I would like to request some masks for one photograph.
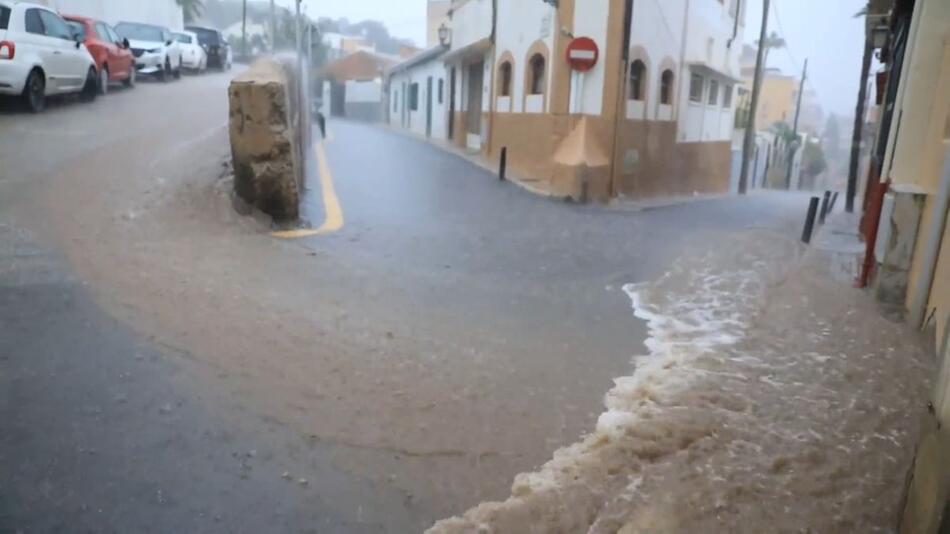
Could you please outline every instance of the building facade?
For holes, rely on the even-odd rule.
[[[447,73],[445,65],[440,59],[447,49],[441,46],[436,46],[396,66],[390,71],[388,79],[389,94],[388,111],[388,123],[418,135],[442,140],[447,139],[447,131],[448,89],[446,85]]]
[[[865,233],[871,245],[865,265],[875,265],[874,291],[878,299],[904,312],[912,328],[919,328],[933,339],[939,373],[935,378],[930,407],[921,410],[921,432],[913,469],[907,480],[909,489],[899,530],[903,533],[934,533],[950,531],[950,359],[950,220],[948,210],[950,203],[950,4],[944,0],[872,0],[869,4],[868,43],[877,41],[871,37],[885,35],[883,47],[879,41],[872,48],[880,48],[881,68],[876,77],[877,129],[868,172],[868,205]]]
[[[38,0],[38,2],[53,8],[64,14],[73,14],[91,17],[113,24],[123,21],[147,23],[168,27],[173,30],[183,30],[184,23],[182,10],[174,0],[151,0],[147,2],[123,0]]]
[[[742,3],[737,0],[670,0],[662,2],[633,2],[629,0],[560,0],[557,7],[540,0],[454,0],[449,11],[450,47],[439,58],[446,78],[445,135],[458,146],[496,160],[504,149],[510,169],[555,195],[586,199],[728,192],[731,182],[733,129],[743,22]],[[596,66],[584,73],[573,71],[567,60],[567,49],[575,37],[589,37],[600,50]]]
[[[430,48],[440,44],[439,33],[439,28],[449,24],[449,12],[452,4],[451,0],[428,0],[427,7],[427,38],[426,47]]]

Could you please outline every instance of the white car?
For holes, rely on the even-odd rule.
[[[80,92],[84,100],[93,100],[96,95],[97,74],[94,61],[86,47],[76,39],[67,23],[55,12],[42,5],[14,0],[0,0],[0,95],[21,96],[28,109],[34,112],[40,112],[45,108],[46,96]]]
[[[182,54],[182,67],[199,72],[204,72],[207,68],[207,54],[204,48],[200,44],[196,33],[188,31],[181,32],[173,32],[173,37],[177,42]]]
[[[139,23],[121,22],[113,27],[119,36],[128,40],[136,62],[137,72],[142,75],[153,75],[166,82],[170,77],[180,78],[182,65],[182,52],[178,43],[174,38],[171,31],[165,27]]]

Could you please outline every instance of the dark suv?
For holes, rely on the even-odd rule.
[[[230,70],[232,63],[232,56],[231,47],[220,31],[211,28],[196,26],[186,26],[185,30],[193,32],[197,35],[199,43],[207,54],[208,58],[207,63],[208,67],[217,68],[223,70]]]

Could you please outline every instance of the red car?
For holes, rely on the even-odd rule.
[[[84,43],[94,59],[99,78],[98,87],[100,95],[108,92],[109,83],[121,81],[127,87],[134,86],[136,78],[136,69],[134,57],[130,50],[128,41],[119,37],[111,26],[101,21],[85,17],[72,15],[62,15],[78,38]]]

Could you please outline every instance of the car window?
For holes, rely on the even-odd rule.
[[[95,22],[95,30],[101,40],[109,42],[115,42],[115,39],[111,36],[109,32],[108,27],[105,23],[101,22]]]
[[[187,29],[195,33],[198,37],[199,43],[205,45],[220,45],[219,35],[216,31],[203,28],[193,27],[188,27]]]
[[[179,33],[175,33],[174,35],[177,41],[177,42],[187,44],[192,44],[193,40],[192,37],[186,34]]]
[[[41,9],[39,14],[44,26],[46,35],[52,37],[68,40],[74,40],[73,34],[66,22],[56,14],[52,12]]]
[[[9,24],[9,20],[11,12],[10,8],[4,6],[0,6],[0,29],[8,29]]]
[[[25,28],[28,33],[39,34],[41,35],[45,33],[43,23],[40,17],[40,9],[33,8],[27,10],[25,14]]]
[[[66,21],[68,25],[72,35],[77,36],[77,40],[85,41],[86,37],[86,30],[85,25],[79,22],[73,21]]]
[[[115,28],[116,32],[122,37],[132,40],[137,40],[155,42],[162,41],[163,29],[153,26],[128,23],[120,23]]]
[[[118,44],[121,44],[123,40],[115,31],[112,27],[107,24],[103,23],[103,25],[108,33],[110,40]]]

